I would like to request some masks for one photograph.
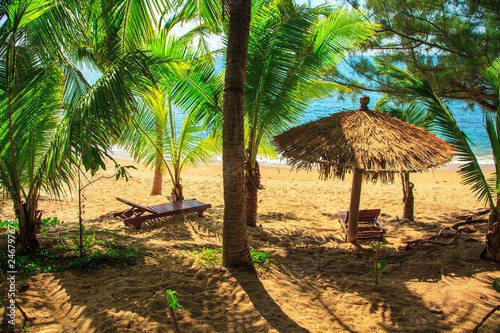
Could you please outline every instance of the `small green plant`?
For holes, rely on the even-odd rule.
[[[143,250],[138,250],[129,245],[121,245],[114,240],[106,241],[100,241],[94,232],[87,236],[89,248],[86,256],[78,257],[78,238],[71,239],[65,238],[61,244],[47,250],[41,251],[28,256],[20,255],[16,257],[16,266],[20,272],[28,274],[36,274],[46,272],[58,272],[68,270],[77,270],[84,271],[89,269],[95,269],[105,266],[117,266],[126,267],[132,265],[136,262],[138,255],[142,254]],[[7,269],[7,253],[4,251],[0,251],[0,268]]]
[[[65,223],[66,222],[60,220],[56,217],[52,217],[50,218],[45,218],[41,219],[41,221],[40,226],[41,224],[40,232],[42,235],[46,235],[47,231],[42,227],[51,226],[64,225]],[[7,221],[0,221],[0,227],[7,227],[12,226],[16,229],[19,229],[19,224],[17,220],[15,220],[11,222]]]
[[[193,254],[199,258],[199,259],[195,261],[203,266],[203,267],[208,268],[214,268],[217,266],[221,266],[222,264],[222,248],[218,248],[214,249],[202,247],[201,249],[192,251]]]
[[[184,308],[179,304],[177,297],[175,295],[176,292],[169,289],[170,290],[166,290],[166,297],[169,304],[169,306],[170,312],[175,324],[176,332],[178,333],[180,332],[178,326],[177,321],[175,316],[175,312],[177,308],[182,309]]]
[[[17,220],[15,220],[11,222],[7,220],[3,221],[0,221],[0,227],[3,227],[8,228],[9,226],[13,227],[12,226],[16,229],[19,229],[19,224]]]
[[[374,263],[374,269],[375,277],[371,279],[378,285],[379,280],[382,276],[382,272],[383,270],[386,266],[386,261],[382,259],[379,258],[381,250],[391,251],[392,249],[386,246],[387,242],[383,242],[377,241],[378,242],[373,242],[371,243],[371,247],[375,250],[376,254],[376,257]]]
[[[53,218],[44,218],[41,220],[41,224],[40,233],[43,235],[47,235],[48,232],[47,231],[45,227],[61,225],[67,224],[64,221],[60,220],[56,217],[51,217]]]
[[[493,286],[494,290],[500,293],[500,279],[496,279],[495,281],[494,279]]]
[[[222,248],[218,248],[212,249],[203,247],[203,248],[190,252],[199,258],[195,262],[200,264],[206,268],[215,268],[216,266],[220,267],[222,264]],[[268,271],[271,262],[276,262],[276,260],[272,259],[269,253],[264,251],[257,251],[250,247],[250,253],[256,269],[261,272]]]
[[[275,262],[277,261],[271,258],[269,253],[264,251],[257,251],[252,248],[250,248],[250,252],[251,256],[256,268],[257,269],[262,272],[264,271],[268,271],[271,262]]]
[[[41,224],[44,226],[51,226],[64,225],[65,223],[65,222],[60,220],[56,217],[51,217],[53,218],[44,218],[41,220]]]

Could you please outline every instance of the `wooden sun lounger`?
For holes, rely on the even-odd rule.
[[[365,209],[363,210],[359,210],[359,215],[357,237],[358,240],[379,240],[383,241],[384,237],[385,229],[378,220],[378,217],[381,211],[380,209]],[[349,215],[349,211],[338,211],[339,221],[346,233],[346,242],[347,240],[348,221]]]
[[[175,202],[171,202],[150,206],[143,206],[121,198],[116,197],[117,200],[131,206],[130,209],[114,213],[112,215],[122,220],[126,224],[128,224],[140,230],[142,224],[149,219],[153,219],[189,212],[193,212],[197,213],[199,217],[203,216],[203,212],[207,209],[211,207],[211,205],[200,202],[195,199],[191,199]]]

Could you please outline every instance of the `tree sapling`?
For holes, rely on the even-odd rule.
[[[178,298],[174,295],[176,292],[169,289],[170,290],[166,290],[166,297],[169,304],[170,312],[175,324],[176,332],[178,333],[180,332],[178,326],[175,315],[175,312],[177,308],[182,309],[184,308],[178,303]]]

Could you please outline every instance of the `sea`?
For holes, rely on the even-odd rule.
[[[491,170],[494,164],[491,147],[485,127],[485,114],[489,112],[478,105],[455,100],[444,100],[445,103],[452,113],[459,127],[469,138],[472,149],[483,168]],[[352,96],[348,97],[334,94],[330,97],[320,100],[313,101],[301,119],[300,125],[332,114],[338,112],[355,109],[359,108],[359,97],[364,94],[371,98],[368,106],[372,108],[383,95],[382,93],[372,92],[366,92],[357,96]],[[81,70],[91,85],[100,78],[100,73],[93,72],[86,70]],[[259,157],[259,162],[263,165],[282,165],[287,163],[279,159],[276,160]],[[129,158],[125,151],[113,146],[112,153],[119,158]],[[464,163],[455,158],[449,163],[450,169],[456,169]],[[181,110],[177,110],[176,115],[176,121],[182,121],[183,114]],[[223,64],[221,60],[215,67],[222,72]],[[214,163],[221,163],[221,157]]]

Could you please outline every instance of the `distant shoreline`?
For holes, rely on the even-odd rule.
[[[438,171],[458,171],[463,164],[456,162],[451,162],[441,166],[434,169],[430,169],[429,171],[433,170]],[[258,161],[260,166],[263,167],[289,168],[291,168],[289,164],[283,163],[278,162],[280,161],[267,161]],[[110,155],[114,158],[124,160],[128,160],[133,161],[132,157],[125,152],[121,151],[115,151],[112,151]],[[481,169],[485,171],[494,171],[495,167],[493,163],[480,163]],[[208,164],[210,165],[221,165],[222,161],[221,157]]]

